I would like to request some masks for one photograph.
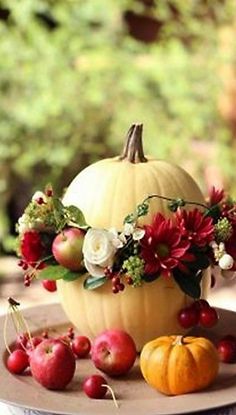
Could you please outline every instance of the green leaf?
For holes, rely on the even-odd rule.
[[[214,206],[208,208],[204,214],[206,216],[210,216],[213,220],[214,223],[216,223],[221,216],[221,211],[219,205],[212,205]]]
[[[54,280],[63,279],[63,277],[67,274],[69,270],[68,269],[63,267],[64,266],[56,265],[49,265],[43,269],[37,274],[37,278],[41,280],[46,279],[50,280]]]
[[[201,279],[201,275],[185,274],[178,270],[175,270],[173,273],[174,278],[176,282],[184,293],[193,298],[196,299],[200,298],[201,294],[201,288],[200,283]]]
[[[62,203],[59,198],[54,197],[53,200],[53,205],[54,209],[53,212],[56,223],[57,231],[58,231],[62,230],[65,226],[66,224],[66,220],[64,216],[64,207]]]
[[[195,260],[192,262],[185,263],[192,272],[196,274],[197,271],[200,270],[205,269],[209,267],[210,263],[208,256],[203,252],[199,251],[198,252],[193,250],[190,252],[195,256]]]
[[[124,224],[127,223],[131,224],[135,222],[136,218],[136,216],[132,213],[130,214],[128,214],[125,218],[123,222]]]
[[[107,280],[108,279],[104,276],[98,277],[94,277],[90,276],[86,278],[84,282],[84,288],[90,290],[96,289],[97,288],[103,285]]]
[[[149,203],[145,202],[144,202],[140,204],[139,204],[136,209],[137,215],[139,217],[146,216],[148,214],[149,208]]]
[[[70,281],[74,281],[83,276],[84,274],[84,272],[75,272],[68,270],[67,270],[68,272],[63,275],[62,279],[69,282]]]
[[[88,226],[87,224],[84,216],[83,213],[78,207],[71,205],[72,206],[65,207],[66,212],[70,221],[75,223],[76,224],[81,228],[87,228]]]

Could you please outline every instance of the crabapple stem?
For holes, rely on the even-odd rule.
[[[30,344],[31,342],[31,347],[34,348],[34,347],[31,334],[29,328],[29,327],[26,321],[18,307],[20,306],[20,303],[14,300],[13,298],[9,297],[8,300],[9,306],[8,313],[10,309],[10,311],[14,327],[15,327],[16,333],[19,333],[20,329],[26,332],[29,338]]]
[[[7,338],[7,330],[8,316],[9,308],[8,308],[5,319],[4,323],[3,332],[3,336],[4,342],[6,349],[10,355],[12,353],[8,345]]]
[[[112,396],[113,401],[117,409],[118,407],[119,409],[119,406],[113,390],[108,384],[103,384],[100,386],[106,387],[111,394]]]

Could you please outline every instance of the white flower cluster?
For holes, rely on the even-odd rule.
[[[145,231],[140,228],[135,228],[134,225],[126,223],[122,232],[120,233],[115,229],[106,230],[91,228],[88,230],[84,238],[83,248],[84,264],[91,276],[95,277],[99,277],[104,275],[104,269],[107,267],[112,267],[114,262],[115,255],[118,249],[123,248],[127,242],[127,238],[131,236],[134,241],[137,241],[143,238]]]
[[[27,214],[26,213],[22,213],[24,214],[18,219],[17,228],[19,235],[23,235],[25,232],[35,228],[35,223],[31,223],[29,218]],[[32,197],[31,201],[37,203],[38,199],[42,199],[45,204],[47,201],[46,196],[43,192],[39,191],[36,191]],[[39,218],[35,220],[36,224],[38,222],[39,226],[42,222],[43,221]]]
[[[218,245],[214,240],[211,244],[211,248],[212,247],[215,259],[218,263],[218,264],[221,269],[221,270],[226,271],[232,269],[234,264],[234,260],[232,256],[227,253],[225,249],[225,244],[222,242],[221,241]]]

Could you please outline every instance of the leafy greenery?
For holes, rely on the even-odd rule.
[[[177,269],[173,271],[173,276],[176,282],[179,286],[182,291],[189,296],[195,299],[199,299],[201,295],[201,288],[200,283],[202,275],[198,276],[190,274],[189,275],[185,275],[182,273]]]
[[[90,290],[92,290],[101,287],[107,280],[108,279],[104,276],[99,277],[95,277],[89,276],[84,281],[84,288]]]
[[[45,202],[40,203],[36,200],[32,199],[25,209],[24,214],[21,218],[16,227],[20,234],[21,231],[19,222],[23,220],[24,224],[28,227],[32,227],[42,232],[49,231],[49,235],[61,232],[66,226],[75,226],[84,229],[88,229],[84,216],[82,212],[78,207],[74,206],[64,206],[61,201],[58,197],[52,195],[48,196],[42,192]]]
[[[37,278],[41,280],[47,279],[48,280],[57,280],[62,279],[66,281],[73,281],[79,278],[79,276],[84,275],[84,274],[77,272],[73,272],[62,266],[58,265],[50,265],[45,268],[41,270],[37,274]]]
[[[235,0],[192,1],[172,0],[153,1],[153,7],[148,8],[139,0],[121,0],[53,1],[49,0],[2,0],[0,4],[7,17],[0,21],[0,97],[0,239],[4,239],[10,228],[12,219],[8,219],[9,203],[13,204],[14,214],[20,216],[33,191],[51,181],[60,193],[80,169],[99,158],[115,154],[120,151],[124,135],[131,123],[137,120],[145,123],[145,148],[147,153],[189,166],[186,160],[190,160],[191,169],[202,185],[204,180],[205,160],[193,154],[192,142],[215,143],[215,162],[219,154],[225,174],[230,180],[235,159],[232,151],[226,151],[231,139],[231,132],[219,115],[218,100],[222,87],[220,79],[220,69],[225,60],[230,61],[232,57],[221,52],[218,40],[222,26],[231,23],[235,14]],[[160,22],[161,30],[156,42],[149,44],[139,42],[130,36],[124,17],[127,10],[152,16]]]

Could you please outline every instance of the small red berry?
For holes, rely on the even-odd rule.
[[[25,270],[29,269],[28,268],[28,265],[25,261],[22,265],[22,269]]]
[[[133,279],[130,277],[128,277],[127,280],[126,280],[128,285],[132,285],[133,283]]]
[[[106,267],[104,271],[104,274],[107,278],[112,279],[113,275],[112,268],[110,267]]]
[[[120,278],[116,276],[112,278],[112,284],[115,285],[119,285],[120,283]]]
[[[232,363],[236,361],[236,340],[232,340],[234,341],[227,339],[223,338],[218,342],[217,346],[217,350],[219,355],[220,361],[221,361],[225,363]]]
[[[86,357],[89,353],[91,348],[91,344],[89,339],[85,336],[77,336],[72,340],[71,347],[73,352],[78,358],[82,358]]]
[[[46,192],[46,196],[48,197],[52,197],[53,195],[53,190],[51,189],[47,189]]]
[[[119,288],[117,286],[113,286],[112,288],[112,292],[115,294],[117,294],[119,292]]]
[[[85,379],[83,383],[83,390],[88,397],[95,399],[102,399],[105,395],[108,389],[104,386],[102,386],[107,384],[106,379],[100,375],[92,375]]]
[[[16,349],[20,349],[25,350],[28,340],[28,338],[29,338],[27,333],[18,333],[16,337],[16,340],[14,346],[15,351]]]
[[[55,292],[57,289],[56,282],[53,280],[42,280],[42,284],[45,289],[50,292]]]
[[[125,285],[123,283],[119,283],[121,284],[118,284],[118,287],[119,291],[123,291],[125,289]]]
[[[40,198],[36,199],[36,202],[40,205],[44,204],[44,201],[42,197],[38,197]]]
[[[24,285],[25,287],[29,287],[31,284],[31,280],[29,276],[27,275],[25,275],[24,278]]]
[[[214,326],[217,322],[219,317],[215,309],[216,308],[210,307],[206,308],[204,308],[200,311],[199,320],[200,324],[205,327],[210,328]]]
[[[192,307],[186,307],[179,311],[178,318],[179,323],[182,327],[187,329],[192,327],[198,324],[199,320],[199,314],[197,310]]]
[[[7,360],[7,367],[9,371],[15,374],[20,374],[28,367],[29,363],[29,358],[27,354],[24,350],[18,349],[16,349],[10,354]]]

